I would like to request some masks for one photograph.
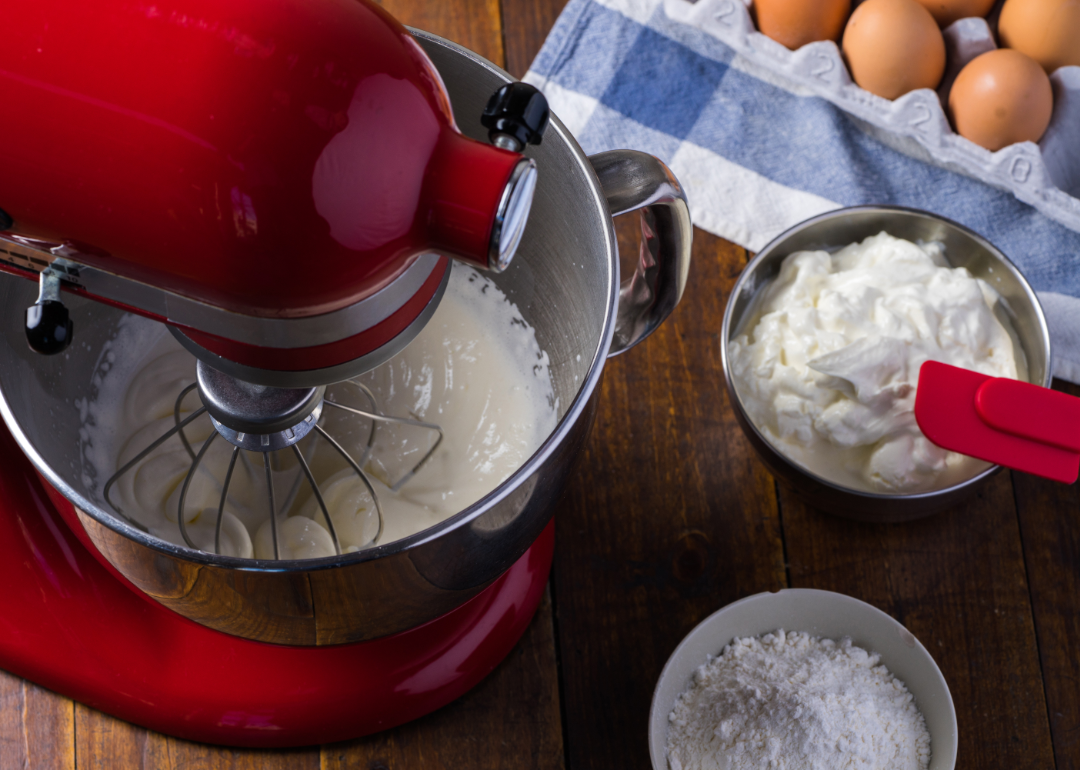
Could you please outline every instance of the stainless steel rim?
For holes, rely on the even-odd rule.
[[[78,262],[77,255],[62,245],[47,249],[18,236],[0,236],[0,260],[32,272],[42,272],[47,269],[67,283],[86,289],[92,294],[138,308],[175,323],[212,334],[226,326],[233,330],[233,339],[251,345],[288,349],[335,342],[366,331],[392,315],[410,299],[438,267],[440,256],[433,253],[422,254],[410,264],[389,284],[377,292],[342,308],[313,316],[286,318],[249,315],[224,309]]]
[[[417,317],[397,336],[378,348],[352,361],[324,368],[308,370],[270,370],[240,364],[220,356],[195,342],[181,329],[171,325],[167,327],[176,340],[197,359],[235,378],[248,382],[282,388],[302,388],[318,386],[329,381],[342,381],[366,372],[388,361],[404,349],[419,333],[435,313],[449,283],[451,267],[447,258],[439,257],[447,262],[443,276],[434,294]]]

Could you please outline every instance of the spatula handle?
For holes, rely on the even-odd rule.
[[[1080,453],[1034,437],[1041,430],[1035,426],[1048,424],[1037,413],[1027,412],[1020,405],[1032,401],[1040,401],[1049,390],[1011,380],[1003,380],[969,370],[934,361],[926,361],[921,365],[915,404],[915,417],[925,437],[940,447],[994,463],[1068,484],[1075,482],[1080,471]],[[1001,400],[991,387],[987,410],[996,419],[1016,431],[999,428],[984,417],[976,405],[976,396],[988,382],[1004,382],[1006,387],[1025,386],[1038,391],[1033,400],[1029,391],[1014,391]],[[1049,409],[1053,421],[1072,424],[1072,433],[1080,433],[1073,419],[1064,419],[1053,404]],[[1065,396],[1070,402],[1061,413],[1075,409],[1075,400]],[[1066,427],[1060,432],[1067,433],[1070,429]]]
[[[1080,399],[1063,393],[1016,380],[1001,378],[992,378],[985,381],[975,393],[975,405],[981,419],[992,427],[1008,433],[1075,452],[1080,452]]]

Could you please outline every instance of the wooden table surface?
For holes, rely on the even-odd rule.
[[[999,472],[971,502],[941,515],[902,525],[860,525],[809,508],[774,482],[738,429],[723,386],[719,333],[726,297],[749,255],[735,245],[695,229],[694,258],[687,295],[672,317],[650,340],[606,365],[595,428],[556,515],[557,547],[548,593],[524,638],[492,675],[464,697],[432,715],[379,735],[335,745],[288,751],[246,751],[194,744],[136,728],[0,671],[0,769],[38,768],[282,768],[310,770],[424,768],[649,768],[646,731],[652,688],[668,655],[691,628],[715,610],[741,597],[789,586],[840,591],[875,605],[906,625],[931,651],[951,688],[959,721],[959,768],[1080,768],[1080,495],[1076,489],[1017,473]],[[561,0],[387,0],[385,6],[404,23],[445,36],[522,76],[565,2]],[[631,248],[630,228],[622,227],[619,240]]]

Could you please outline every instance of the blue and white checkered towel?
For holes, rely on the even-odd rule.
[[[1037,291],[1051,328],[1055,375],[1080,384],[1080,233],[1042,214],[1005,191],[904,154],[874,138],[837,106],[763,69],[704,30],[669,18],[661,0],[570,0],[525,78],[545,92],[554,110],[588,154],[622,147],[653,153],[669,165],[685,187],[695,225],[756,251],[783,230],[813,215],[844,206],[869,203],[902,205],[931,211],[961,223],[987,237],[1017,264]]]

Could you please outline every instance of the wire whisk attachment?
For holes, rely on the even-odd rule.
[[[370,407],[362,409],[325,398],[321,389],[314,400],[309,393],[299,395],[310,402],[310,410],[295,423],[264,433],[250,431],[252,406],[257,414],[260,402],[246,394],[244,422],[230,419],[229,402],[218,392],[207,393],[209,378],[204,378],[200,362],[199,379],[181,391],[174,402],[172,427],[122,465],[104,484],[103,496],[112,509],[143,531],[148,529],[112,499],[111,492],[119,479],[134,469],[173,436],[178,436],[191,461],[180,487],[176,516],[180,533],[185,543],[193,549],[202,550],[193,539],[185,513],[192,483],[214,443],[220,436],[232,445],[223,481],[219,482],[213,473],[202,474],[220,487],[214,524],[213,553],[222,554],[223,523],[237,464],[243,464],[252,483],[261,475],[265,487],[274,560],[281,558],[280,515],[291,508],[305,480],[328,531],[336,554],[342,554],[342,543],[323,492],[310,467],[318,441],[323,442],[335,452],[358,479],[371,498],[377,519],[377,530],[365,548],[380,544],[385,528],[383,506],[365,467],[377,443],[378,425],[392,423],[435,431],[438,437],[417,463],[396,481],[386,485],[396,494],[427,464],[442,443],[444,435],[440,426],[420,420],[413,414],[408,418],[386,415],[379,409],[377,397],[368,386],[356,380],[347,380],[337,385],[357,388]],[[326,407],[370,420],[370,429],[361,455],[358,460],[320,422],[326,413]],[[275,488],[275,477],[283,475],[281,455],[290,452],[298,468],[282,498]],[[197,451],[185,432],[204,413],[208,414],[213,427]],[[197,389],[203,404],[182,419],[184,399]],[[279,407],[273,399],[287,389],[261,389],[258,393],[267,392],[267,412]],[[249,457],[252,453],[262,454],[261,474]],[[302,451],[299,441],[308,437],[306,446]]]

